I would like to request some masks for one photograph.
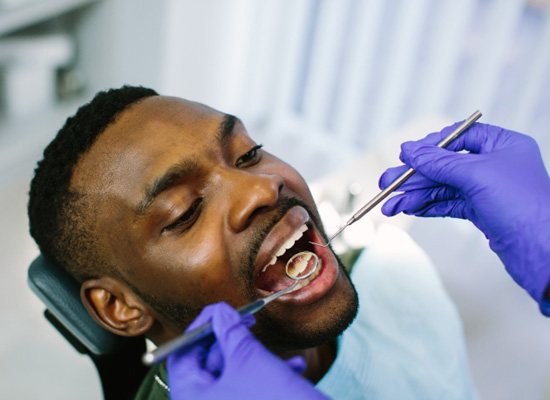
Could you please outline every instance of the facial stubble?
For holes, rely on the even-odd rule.
[[[267,347],[276,352],[283,352],[313,347],[333,340],[350,325],[357,313],[358,305],[357,295],[349,276],[340,259],[335,255],[338,263],[338,267],[346,282],[346,293],[339,296],[333,301],[327,302],[322,315],[330,316],[329,321],[325,321],[314,329],[305,325],[289,323],[285,316],[277,312],[277,307],[267,308],[256,314],[257,323],[252,327],[252,331]],[[244,297],[252,301],[256,299],[257,295],[254,284],[255,261],[262,244],[275,225],[283,218],[287,211],[296,206],[305,208],[326,241],[326,236],[319,218],[304,202],[296,198],[282,198],[277,205],[276,210],[271,218],[262,223],[258,223],[246,249],[237,258],[241,260],[243,267],[237,277],[237,285],[243,292]],[[188,304],[170,302],[157,298],[133,288],[139,296],[164,318],[183,331],[200,312],[201,308],[193,307]]]

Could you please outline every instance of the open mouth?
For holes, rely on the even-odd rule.
[[[304,224],[276,251],[270,262],[263,267],[256,278],[256,287],[269,292],[275,292],[283,289],[291,285],[295,281],[288,277],[285,268],[291,257],[298,253],[305,252],[312,252],[312,246],[309,242],[308,235],[303,234],[308,231],[308,227]],[[300,289],[315,279],[320,274],[322,267],[322,261],[320,260],[316,271],[309,277],[299,282],[295,289],[292,292]]]
[[[255,286],[262,296],[285,289],[294,283],[294,280],[286,275],[285,268],[288,261],[295,255],[302,252],[312,252],[320,259],[316,270],[306,279],[299,281],[295,289],[279,298],[280,301],[292,301],[307,302],[314,301],[323,295],[335,282],[338,268],[333,253],[328,249],[312,245],[310,242],[320,242],[324,240],[311,222],[307,213],[302,207],[297,206],[291,209],[273,229],[263,243],[259,253],[256,267]]]

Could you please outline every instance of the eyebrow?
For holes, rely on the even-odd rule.
[[[186,176],[189,176],[199,168],[198,164],[196,160],[187,160],[171,167],[163,174],[146,187],[145,194],[139,203],[136,210],[138,215],[143,215],[154,201],[161,193],[174,186]]]
[[[158,196],[163,192],[171,188],[198,169],[200,164],[195,160],[191,159],[179,163],[173,166],[147,186],[145,190],[145,194],[139,203],[135,211],[139,215],[145,214],[147,210]],[[217,137],[221,145],[224,146],[233,132],[234,125],[241,120],[231,114],[225,114],[217,130]]]
[[[228,114],[224,114],[223,119],[219,126],[218,131],[218,138],[223,147],[224,143],[225,144],[233,132],[234,127],[236,123],[240,122],[240,119],[233,115]]]

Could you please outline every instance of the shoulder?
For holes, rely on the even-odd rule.
[[[438,274],[431,260],[425,252],[403,229],[387,224],[382,224],[377,229],[374,240],[360,255],[353,267],[352,278],[355,284],[359,286],[368,285],[369,289],[373,289],[371,280],[389,282],[403,289],[427,285],[442,290],[442,285]]]
[[[401,320],[412,318],[424,320],[429,317],[435,324],[441,321],[459,321],[455,306],[445,290],[438,273],[431,260],[421,247],[402,229],[388,224],[383,224],[378,228],[374,239],[370,246],[364,250],[354,265],[351,277],[359,296],[360,306],[360,313],[369,313],[371,318],[375,315],[384,315],[384,320],[393,317]]]

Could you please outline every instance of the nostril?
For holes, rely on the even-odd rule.
[[[239,175],[239,179],[233,179],[230,186],[233,194],[229,212],[229,224],[235,232],[239,232],[247,228],[257,216],[263,213],[269,212],[277,206],[282,191],[285,186],[281,177],[275,174],[256,174],[248,171],[236,170]]]
[[[253,221],[256,216],[269,211],[273,208],[269,206],[262,206],[257,208],[249,215],[249,217],[247,223],[248,226],[252,220]]]

